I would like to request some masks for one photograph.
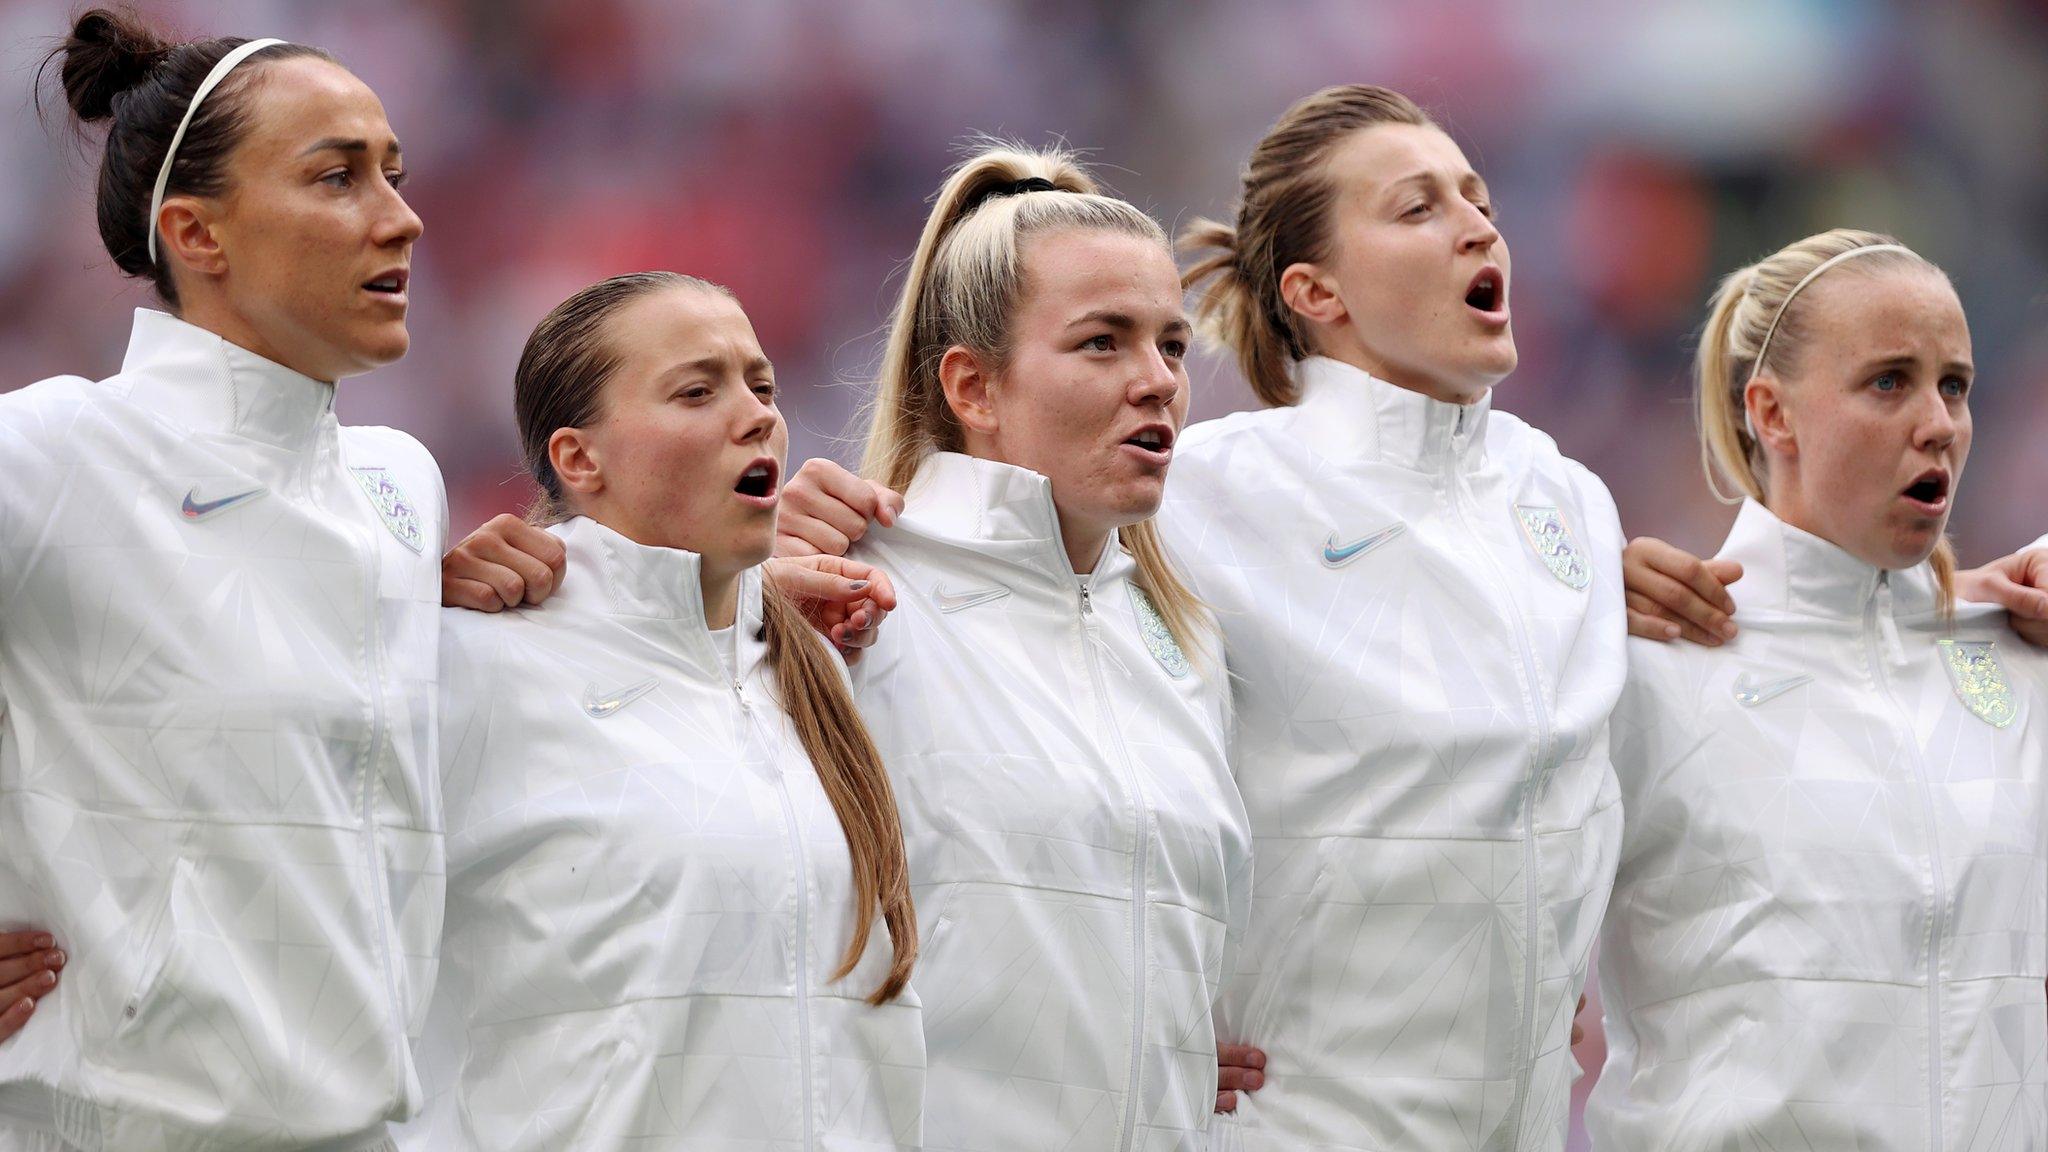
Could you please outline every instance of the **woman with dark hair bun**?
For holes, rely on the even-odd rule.
[[[0,928],[46,932],[70,959],[65,978],[0,1050],[0,1150],[389,1149],[386,1124],[417,1112],[421,1096],[407,1043],[435,971],[444,858],[434,769],[443,489],[434,461],[414,439],[390,429],[340,427],[332,410],[337,380],[392,362],[407,351],[407,279],[421,223],[400,194],[401,150],[375,93],[320,49],[268,40],[165,41],[132,17],[93,9],[51,56],[76,119],[106,127],[97,193],[99,231],[116,266],[151,282],[169,311],[138,309],[121,371],[102,381],[60,376],[0,397],[0,454],[11,474],[0,490]]]

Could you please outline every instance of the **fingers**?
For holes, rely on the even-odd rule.
[[[804,463],[783,489],[778,528],[778,555],[806,555],[806,549],[831,555],[842,555],[864,535],[871,520],[892,526],[903,505],[901,495],[886,487],[861,478],[832,461],[817,457]]]
[[[1993,603],[2004,607],[2012,616],[2035,620],[2048,618],[2048,592],[2017,582],[2001,572],[1991,571],[1983,575],[1969,590],[1966,597],[1980,603]]]
[[[897,601],[893,583],[885,572],[872,565],[832,555],[781,556],[769,562],[768,573],[781,591],[800,602],[816,601],[851,606],[862,601],[871,601],[885,611],[895,609]]]
[[[1587,997],[1582,994],[1578,999],[1570,1032],[1570,1045],[1575,1047],[1584,1040],[1585,1033],[1584,1027],[1578,1020],[1579,1015],[1583,1014],[1587,1005]]]
[[[1662,641],[1682,638],[1690,642],[1710,647],[1719,646],[1722,642],[1719,636],[1704,631],[1690,622],[1682,621],[1675,624],[1660,613],[1662,609],[1647,598],[1635,593],[1627,593],[1626,598],[1630,620],[1631,635]],[[1677,635],[1668,634],[1671,628],[1677,628]]]
[[[502,608],[541,603],[552,593],[566,565],[566,553],[560,539],[509,514],[500,514],[466,538],[443,557],[443,604],[460,607],[480,607],[477,583],[492,591]]]
[[[1221,1114],[1233,1113],[1236,1109],[1238,1101],[1236,1092],[1218,1092],[1216,1097],[1215,1112]]]
[[[0,1042],[4,1042],[20,1031],[28,1021],[34,1011],[35,1001],[31,998],[23,996],[15,999],[0,1013]]]
[[[32,929],[0,933],[0,960],[46,951],[55,946],[54,936],[44,931]]]
[[[0,1003],[5,1003],[8,993],[39,996],[56,985],[56,973],[63,968],[68,958],[61,950],[52,948],[30,952],[0,960]]]
[[[1218,1044],[1218,1084],[1220,1092],[1254,1091],[1263,1086],[1264,1080],[1263,1069],[1266,1063],[1266,1054],[1255,1046],[1243,1044]]]
[[[1630,573],[1627,583],[1627,597],[1630,608],[1679,624],[1688,639],[1710,637],[1712,646],[1734,637],[1737,628],[1728,613],[1700,594],[1695,586],[1656,569],[1644,568]],[[1712,579],[1702,571],[1702,578]]]
[[[479,581],[463,578],[450,578],[444,573],[442,605],[446,607],[460,608],[490,613],[501,611],[508,605],[493,586]]]
[[[2034,646],[2048,648],[2048,620],[2025,620],[2014,618],[2009,621],[2013,629],[2026,641]]]

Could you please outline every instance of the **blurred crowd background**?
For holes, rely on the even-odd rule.
[[[2048,527],[2048,0],[1872,4],[1835,0],[1493,0],[1404,4],[1350,0],[237,0],[149,3],[141,10],[188,35],[271,35],[327,46],[378,91],[405,146],[412,202],[427,224],[411,283],[413,351],[400,365],[343,385],[342,418],[407,428],[432,448],[448,477],[455,534],[527,499],[511,415],[510,374],[532,323],[577,287],[627,269],[674,268],[730,284],[749,311],[784,383],[793,457],[853,454],[855,416],[891,299],[940,175],[971,132],[1086,148],[1108,184],[1174,228],[1195,214],[1228,214],[1249,147],[1289,102],[1326,83],[1367,80],[1407,91],[1440,116],[1489,180],[1514,257],[1513,310],[1523,366],[1495,396],[1607,480],[1629,529],[1711,552],[1731,518],[1702,484],[1686,398],[1691,345],[1716,276],[1805,234],[1840,224],[1890,231],[1950,270],[1976,340],[1976,439],[1953,528],[1966,563],[2008,552]],[[71,133],[60,95],[39,120],[31,98],[35,64],[83,5],[75,0],[0,0],[0,391],[53,374],[111,375],[123,352],[130,309],[152,300],[113,268],[97,239],[90,202],[97,142]],[[1226,359],[1204,351],[1195,367],[1197,417],[1249,406],[1253,399]],[[1597,1034],[1580,1058],[1598,1070]]]

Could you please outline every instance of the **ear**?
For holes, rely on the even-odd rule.
[[[1752,438],[1759,444],[1781,455],[1797,456],[1797,441],[1792,412],[1786,403],[1787,395],[1783,385],[1769,374],[1761,374],[1751,380],[1744,389],[1744,403]]]
[[[993,407],[993,379],[978,356],[964,346],[956,345],[947,350],[941,360],[938,373],[941,386],[948,405],[955,417],[967,430],[984,435],[993,435],[999,426]]]
[[[1298,262],[1284,269],[1280,277],[1279,286],[1282,299],[1291,310],[1310,321],[1322,325],[1334,325],[1348,317],[1348,311],[1337,291],[1336,280],[1313,263]]]
[[[228,271],[228,262],[221,242],[213,204],[195,197],[175,196],[165,200],[158,216],[157,252],[160,262],[200,276],[217,276]]]
[[[605,488],[604,476],[592,437],[587,429],[566,427],[555,430],[548,442],[549,461],[565,494],[572,493],[587,498],[601,493]]]

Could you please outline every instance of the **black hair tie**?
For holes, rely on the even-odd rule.
[[[993,185],[980,191],[970,202],[962,213],[963,217],[978,209],[982,204],[993,198],[1020,195],[1031,192],[1062,190],[1052,181],[1044,177],[1034,176],[1021,179],[1007,184]]]

